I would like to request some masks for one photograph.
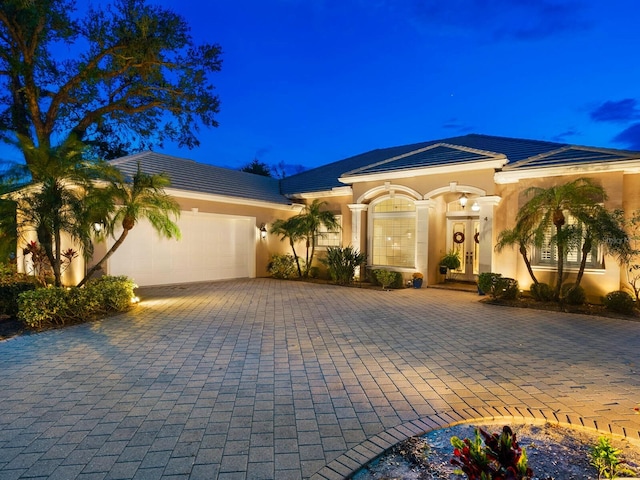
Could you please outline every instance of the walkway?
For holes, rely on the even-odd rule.
[[[640,322],[482,305],[475,294],[431,289],[382,291],[260,279],[145,289],[141,294],[143,301],[133,312],[94,323],[0,342],[0,480],[24,478],[86,479],[339,479],[402,438],[447,424],[480,417],[509,417],[566,422],[639,438],[640,418],[632,409],[640,399]]]

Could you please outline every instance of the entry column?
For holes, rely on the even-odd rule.
[[[480,207],[479,214],[480,223],[479,234],[479,273],[493,272],[493,254],[495,242],[495,236],[493,226],[493,220],[495,207],[499,205],[502,197],[496,196],[486,196],[475,199]]]
[[[429,227],[430,209],[435,209],[435,201],[431,200],[420,200],[415,201],[416,213],[416,251],[415,264],[416,270],[424,275],[425,287],[428,283],[428,247]]]

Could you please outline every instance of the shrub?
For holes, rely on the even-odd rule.
[[[382,287],[384,289],[390,287],[394,287],[398,282],[402,283],[402,279],[401,275],[397,272],[387,270],[383,269],[379,269],[373,271],[375,277],[377,281]]]
[[[632,314],[635,307],[635,301],[627,292],[618,290],[607,293],[602,299],[603,304],[606,309],[617,312],[627,314]]]
[[[99,314],[123,311],[130,307],[136,285],[129,278],[122,276],[116,277],[106,276],[90,282],[82,288],[75,287],[70,289],[59,287],[42,288],[21,293],[18,299],[18,318],[30,328],[35,329],[41,329],[83,322],[91,319]]]
[[[36,286],[33,282],[27,281],[18,281],[12,283],[4,284],[0,284],[0,314],[7,315],[13,317],[17,315],[18,311],[18,298],[21,293],[26,291],[35,290]]]
[[[454,457],[450,463],[459,467],[469,480],[527,479],[533,477],[533,471],[529,468],[525,450],[519,447],[516,438],[510,427],[504,426],[501,435],[495,433],[491,435],[480,428],[475,428],[475,438],[462,440],[455,436],[451,438],[451,443],[454,448]]]
[[[364,263],[366,256],[362,253],[350,246],[346,247],[327,247],[326,257],[321,260],[328,268],[329,273],[333,281],[338,284],[345,285],[352,283],[355,275],[356,268]]]
[[[478,287],[485,293],[489,294],[494,300],[497,299],[511,300],[516,298],[519,294],[519,287],[518,283],[515,279],[504,277],[500,274],[488,272],[479,274],[478,279]]]
[[[549,285],[545,283],[533,283],[530,288],[530,294],[536,301],[540,301],[545,302],[554,300],[554,293],[553,288]]]
[[[572,283],[568,283],[561,286],[561,301],[569,305],[583,305],[586,301],[586,294],[584,288],[578,285]]]
[[[273,254],[267,268],[268,272],[275,278],[284,279],[290,279],[298,276],[297,266],[293,256],[289,254]]]
[[[619,455],[623,452],[613,447],[610,443],[609,439],[605,437],[599,437],[596,445],[590,449],[589,456],[591,465],[595,467],[598,473],[598,479],[603,478],[612,479],[616,478],[620,475],[626,476],[631,475],[635,475],[634,471],[622,464]]]

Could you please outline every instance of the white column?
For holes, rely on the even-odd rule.
[[[356,248],[360,251],[364,251],[362,243],[362,214],[367,211],[368,205],[364,204],[348,204],[348,208],[350,209],[351,213],[351,245]]]
[[[435,202],[432,200],[421,200],[415,201],[416,211],[416,251],[415,264],[416,270],[424,275],[425,287],[428,282],[428,246],[430,209],[435,208]]]
[[[494,244],[494,215],[495,207],[499,205],[502,197],[496,196],[484,196],[476,199],[480,207],[479,214],[480,225],[479,246],[479,273],[493,272]]]

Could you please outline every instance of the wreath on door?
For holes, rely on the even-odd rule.
[[[474,239],[475,243],[479,244],[479,232],[476,232],[474,236]]]
[[[465,236],[463,232],[455,232],[453,236],[453,239],[455,243],[460,244],[464,242],[465,238]]]

